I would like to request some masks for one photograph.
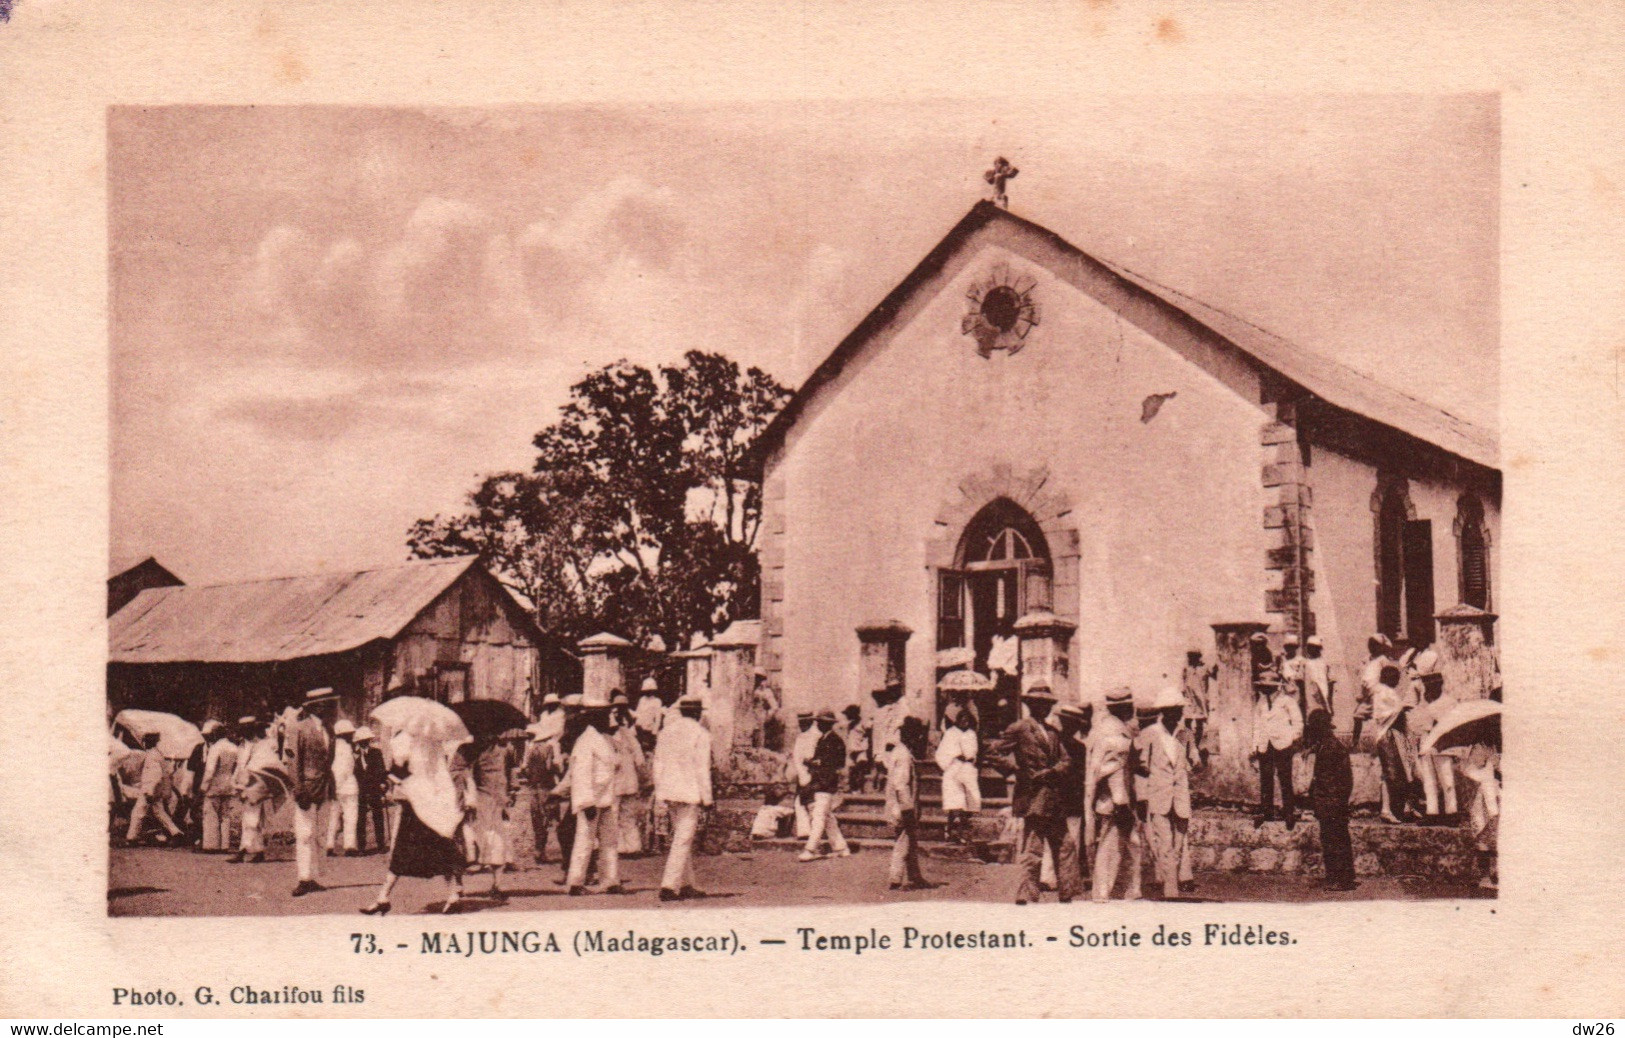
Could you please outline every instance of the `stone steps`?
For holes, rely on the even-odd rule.
[[[1198,871],[1297,874],[1318,874],[1321,868],[1318,825],[1307,815],[1290,831],[1279,821],[1256,826],[1248,813],[1199,807],[1189,826],[1193,864]],[[1357,874],[1364,876],[1414,876],[1460,879],[1477,878],[1477,868],[1470,831],[1458,826],[1393,825],[1370,819],[1355,819],[1351,824]],[[1013,861],[1015,848],[1009,836],[1007,814],[986,810],[972,821],[972,839],[970,847],[943,843],[944,816],[928,813],[921,819],[921,852],[937,857],[1000,863]],[[720,804],[705,835],[709,850],[745,851],[752,847],[798,849],[803,841],[791,839],[751,841],[747,833],[757,805],[740,803],[737,808]],[[893,841],[893,829],[871,802],[878,799],[854,794],[837,814],[844,835],[864,849],[889,849]]]

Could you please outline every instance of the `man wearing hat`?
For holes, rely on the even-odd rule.
[[[1440,720],[1458,703],[1457,698],[1444,694],[1444,677],[1439,672],[1421,674],[1422,702],[1410,711],[1407,720],[1408,735],[1417,747],[1416,768],[1422,783],[1425,809],[1424,821],[1439,825],[1455,819],[1458,809],[1455,775],[1456,753],[1421,753],[1421,745]],[[1444,816],[1440,816],[1441,796]]]
[[[892,744],[906,711],[902,703],[903,689],[900,681],[891,678],[883,688],[875,690],[870,694],[876,705],[870,719],[869,730],[868,776],[871,789],[884,789],[886,747]]]
[[[1084,779],[1087,773],[1088,738],[1092,727],[1092,707],[1066,704],[1057,708],[1053,714],[1058,724],[1063,746],[1069,757],[1071,770],[1062,789],[1068,835],[1078,849],[1080,887],[1087,887],[1090,883],[1090,849],[1086,847],[1083,825],[1084,807]]]
[[[1084,818],[1086,844],[1094,846],[1092,899],[1098,902],[1109,900],[1120,878],[1126,853],[1137,836],[1130,763],[1133,737],[1128,726],[1134,715],[1134,698],[1130,689],[1121,686],[1105,695],[1105,713],[1096,722],[1091,733],[1084,793],[1087,811]],[[1126,894],[1129,899],[1138,899],[1141,880],[1138,870],[1131,869]]]
[[[582,729],[571,752],[570,771],[570,797],[575,819],[574,835],[566,880],[570,897],[584,894],[588,871],[594,851],[598,852],[606,893],[623,893],[619,873],[619,816],[616,792],[617,752],[608,734],[614,730],[610,707],[606,705],[582,707]]]
[[[1021,695],[1030,715],[1015,721],[1002,733],[992,749],[1007,771],[1015,774],[1011,813],[1023,823],[1020,857],[1022,876],[1014,901],[1020,906],[1040,899],[1043,862],[1046,849],[1054,856],[1059,901],[1070,902],[1079,892],[1081,876],[1077,858],[1077,844],[1068,838],[1063,788],[1073,778],[1072,759],[1064,747],[1060,733],[1046,721],[1057,700],[1047,686],[1035,685]]]
[[[623,693],[617,691],[612,694],[610,704],[614,725],[611,740],[617,754],[616,790],[619,821],[618,850],[622,856],[637,856],[644,853],[649,819],[649,805],[645,798],[650,786],[649,778],[650,766],[644,746],[635,730],[629,701]]]
[[[388,777],[382,752],[376,744],[376,735],[369,726],[362,726],[355,730],[353,741],[356,757],[359,794],[357,833],[357,849],[365,851],[369,826],[373,834],[373,852],[385,850],[389,845],[389,830],[385,809],[385,802],[388,790]]]
[[[1145,788],[1149,834],[1156,874],[1163,886],[1164,897],[1171,899],[1180,895],[1182,883],[1193,881],[1187,856],[1187,833],[1191,815],[1190,772],[1197,761],[1191,744],[1180,738],[1184,699],[1182,689],[1170,687],[1161,691],[1152,702],[1159,715],[1143,734],[1145,779],[1139,784]]]
[[[229,860],[235,863],[264,861],[264,845],[261,829],[264,801],[271,795],[264,781],[254,775],[254,765],[275,765],[280,763],[274,742],[267,738],[266,725],[253,715],[246,715],[238,719],[236,727],[241,743],[232,780],[233,789],[237,797],[241,831],[238,852]]]
[[[636,732],[647,749],[653,749],[662,726],[665,707],[660,697],[658,683],[652,675],[643,680],[636,703],[634,718]]]
[[[533,730],[535,741],[557,740],[563,731],[564,717],[561,698],[556,692],[548,692],[541,700],[539,715]]]
[[[818,745],[819,735],[814,722],[814,712],[802,711],[797,714],[798,731],[786,763],[786,776],[792,787],[792,796],[795,815],[795,837],[806,840],[810,830],[810,818],[809,809],[812,799],[810,763]]]
[[[1280,675],[1285,692],[1297,699],[1301,710],[1303,706],[1304,696],[1304,659],[1300,652],[1301,643],[1297,634],[1288,633],[1283,636],[1282,645],[1282,654],[1279,664]]]
[[[328,728],[317,712],[336,707],[337,695],[330,687],[307,692],[284,730],[283,752],[293,784],[296,863],[298,881],[292,892],[294,898],[325,889],[319,881],[321,849],[318,844],[327,831],[326,821],[333,790],[333,742]]]
[[[1217,666],[1206,664],[1201,649],[1191,649],[1186,654],[1186,661],[1182,671],[1181,684],[1184,700],[1185,721],[1192,728],[1196,746],[1200,749],[1204,746],[1205,726],[1208,715],[1211,685],[1217,674]]]
[[[1296,826],[1296,799],[1293,784],[1292,766],[1295,746],[1300,741],[1303,730],[1302,715],[1295,697],[1276,680],[1265,679],[1255,685],[1252,759],[1260,772],[1260,800],[1256,825],[1283,817],[1288,830]],[[1277,777],[1281,788],[1281,816],[1276,813],[1274,791]]]
[[[807,766],[809,781],[807,786],[812,795],[807,842],[798,860],[806,863],[820,858],[819,845],[827,839],[831,856],[848,857],[851,853],[835,816],[834,803],[846,762],[846,748],[844,740],[834,731],[835,715],[827,709],[816,714],[814,720],[818,734],[815,748]]]
[[[1373,635],[1368,641],[1369,659],[1361,670],[1360,683],[1354,710],[1352,745],[1355,749],[1360,749],[1362,727],[1373,717],[1373,706],[1383,668],[1395,666],[1392,643],[1386,635],[1379,633]]]
[[[334,804],[329,810],[325,847],[328,855],[340,853],[340,836],[342,832],[342,853],[346,856],[357,855],[357,831],[359,819],[360,789],[357,756],[354,743],[355,727],[349,720],[340,718],[333,726],[333,760],[332,765]]]
[[[233,782],[238,758],[238,749],[229,737],[230,731],[218,721],[210,719],[203,724],[202,731],[207,749],[199,789],[202,800],[202,829],[199,850],[204,853],[218,853],[229,850],[231,819],[235,798]]]
[[[704,896],[695,885],[692,866],[693,849],[701,811],[713,803],[711,734],[699,723],[702,707],[698,697],[685,697],[678,702],[679,716],[662,727],[655,747],[653,767],[654,797],[665,805],[672,826],[670,847],[661,883],[660,901],[670,901]]]
[[[1329,714],[1333,714],[1333,682],[1327,662],[1323,656],[1324,644],[1319,635],[1311,635],[1304,641],[1304,654],[1300,668],[1303,692],[1300,707],[1305,717],[1316,709],[1324,710]]]

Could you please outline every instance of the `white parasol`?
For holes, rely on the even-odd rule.
[[[398,733],[429,742],[454,745],[471,740],[471,736],[464,722],[453,710],[435,701],[420,697],[401,696],[386,701],[372,711],[370,717],[393,733]]]
[[[1419,752],[1423,754],[1439,753],[1452,749],[1474,745],[1489,745],[1500,736],[1501,703],[1486,699],[1475,699],[1458,703],[1442,716],[1420,745]]]
[[[196,726],[176,715],[164,712],[135,709],[127,709],[119,712],[114,719],[114,728],[123,728],[138,740],[142,740],[149,734],[156,733],[159,737],[158,748],[164,757],[178,760],[187,758],[195,747],[204,742],[201,732]]]

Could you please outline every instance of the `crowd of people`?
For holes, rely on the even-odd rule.
[[[379,896],[363,912],[386,913],[400,878],[441,879],[446,885],[445,911],[458,911],[467,875],[486,873],[490,899],[505,900],[501,876],[515,868],[521,800],[527,805],[535,863],[547,863],[556,844],[565,893],[623,893],[621,857],[666,852],[660,901],[704,897],[694,880],[693,857],[704,811],[713,801],[711,740],[698,699],[678,699],[649,681],[634,704],[618,690],[600,705],[548,694],[534,723],[447,746],[373,730],[336,716],[337,697],[322,688],[276,717],[205,723],[200,744],[177,766],[162,755],[156,733],[137,739],[113,770],[115,796],[129,811],[125,842],[183,843],[242,862],[264,862],[267,813],[291,801],[296,875],[294,898],[320,889],[323,858],[389,852]],[[1142,897],[1147,865],[1165,899],[1192,893],[1195,883],[1189,834],[1192,777],[1209,763],[1211,691],[1218,671],[1192,649],[1177,683],[1140,700],[1127,688],[1113,689],[1097,704],[1060,704],[1050,689],[1036,684],[1020,694],[1021,717],[998,732],[983,734],[973,698],[950,695],[934,748],[928,723],[905,710],[900,681],[873,692],[874,709],[804,712],[785,758],[787,797],[770,792],[751,827],[752,837],[796,834],[803,863],[852,854],[836,814],[844,793],[878,792],[895,836],[887,877],[893,891],[932,888],[920,865],[921,762],[938,765],[947,841],[969,843],[989,772],[1007,778],[1020,874],[1015,903],[1031,903],[1052,888],[1062,901]],[[1387,637],[1373,636],[1354,699],[1351,748],[1336,735],[1334,686],[1317,638],[1287,638],[1279,655],[1260,634],[1251,643],[1254,708],[1250,757],[1259,777],[1256,826],[1277,821],[1292,829],[1305,807],[1317,820],[1327,888],[1347,891],[1356,885],[1349,821],[1354,784],[1350,749],[1369,751],[1380,761],[1382,820],[1458,822],[1457,773],[1474,783],[1467,803],[1486,886],[1493,886],[1499,786],[1499,739],[1441,749],[1426,738],[1453,707],[1432,649],[1396,653]],[[1294,761],[1311,756],[1313,781],[1301,794],[1294,786]]]
[[[378,896],[363,912],[388,913],[393,889],[402,877],[444,880],[447,890],[443,911],[458,912],[468,874],[487,873],[491,900],[505,901],[501,876],[514,869],[521,793],[527,793],[535,860],[544,864],[556,843],[567,894],[580,897],[594,884],[604,893],[623,894],[619,857],[665,848],[668,858],[658,898],[665,901],[704,897],[694,882],[692,862],[702,809],[713,803],[710,734],[700,722],[701,702],[659,693],[650,683],[635,710],[619,691],[606,704],[586,705],[580,696],[545,696],[537,723],[450,746],[396,732],[383,747],[373,729],[336,717],[337,697],[329,688],[311,691],[300,703],[274,718],[241,717],[235,725],[205,722],[200,745],[184,762],[165,759],[156,732],[136,739],[112,770],[115,807],[129,811],[124,844],[190,845],[199,853],[229,853],[233,862],[264,863],[267,812],[291,804],[296,898],[322,889],[323,858],[389,852],[388,866]]]

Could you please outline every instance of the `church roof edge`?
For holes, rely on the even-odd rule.
[[[1051,230],[983,200],[977,203],[840,343],[813,372],[753,445],[752,458],[759,467],[784,441],[791,427],[823,387],[836,380],[849,360],[900,311],[917,289],[943,268],[962,245],[993,220],[1006,220],[1022,231],[1039,236],[1059,250],[1092,261],[1134,292],[1142,293],[1226,341],[1258,365],[1280,375],[1334,407],[1395,430],[1492,471],[1499,471],[1498,444],[1494,433],[1272,333],[1244,319],[1208,305],[1135,272],[1083,251]]]

